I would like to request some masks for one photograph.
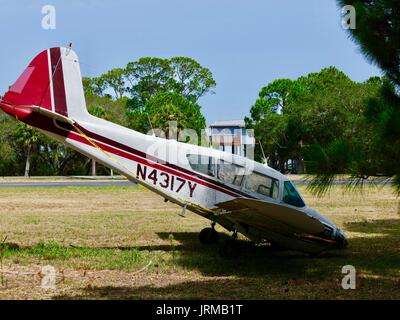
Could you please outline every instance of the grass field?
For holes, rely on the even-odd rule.
[[[323,213],[345,230],[350,242],[347,250],[326,252],[316,258],[290,251],[274,252],[264,245],[254,246],[242,238],[242,257],[238,260],[225,260],[219,257],[217,246],[199,244],[198,233],[209,222],[189,212],[186,218],[179,217],[180,209],[140,187],[36,188],[0,189],[0,257],[0,299],[245,299],[400,299],[400,208],[398,200],[389,187],[365,187],[363,195],[351,192],[343,187],[337,186],[325,198],[315,198],[303,187],[299,187],[308,204]],[[342,275],[341,270],[343,265],[353,265],[357,271],[357,290],[344,290],[341,286]],[[57,273],[57,289],[43,289],[41,268],[47,265],[55,266]]]

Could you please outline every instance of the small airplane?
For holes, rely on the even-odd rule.
[[[182,216],[189,210],[211,221],[211,226],[202,230],[199,236],[201,243],[217,243],[219,236],[214,227],[218,224],[232,233],[232,238],[225,241],[220,247],[221,255],[228,258],[239,257],[240,247],[236,240],[239,232],[255,243],[270,243],[272,247],[289,249],[315,255],[331,248],[344,248],[348,244],[343,231],[326,218],[305,204],[304,200],[290,180],[278,171],[247,158],[214,149],[143,134],[90,115],[87,111],[78,56],[71,48],[55,47],[43,51],[36,56],[18,79],[0,101],[0,108],[14,118],[36,128],[56,140],[120,173],[133,182],[142,185],[170,201],[182,207]]]

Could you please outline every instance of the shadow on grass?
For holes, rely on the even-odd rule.
[[[242,253],[241,258],[233,261],[219,258],[217,254],[217,249],[214,245],[209,247],[199,244],[196,234],[178,233],[173,236],[183,244],[180,249],[183,253],[179,256],[178,263],[186,268],[198,270],[207,275],[217,275],[224,276],[228,275],[249,276],[273,276],[283,278],[324,279],[333,275],[341,275],[341,268],[345,265],[353,265],[358,270],[379,276],[384,275],[399,277],[400,267],[400,219],[385,219],[366,222],[358,222],[350,223],[345,226],[346,231],[358,233],[349,240],[349,247],[343,250],[327,251],[316,257],[312,257],[298,252],[288,251],[277,252],[264,245],[253,245],[247,241],[241,241]],[[166,238],[167,234],[161,233],[160,238]]]
[[[95,250],[105,250],[136,251],[149,253],[162,251],[167,252],[174,251],[173,267],[190,271],[195,270],[206,276],[216,277],[213,281],[197,281],[171,284],[160,287],[147,286],[137,287],[96,287],[82,289],[81,294],[74,296],[60,296],[55,298],[65,299],[78,298],[96,299],[100,298],[115,299],[139,298],[144,299],[165,299],[196,298],[249,299],[274,297],[285,298],[320,298],[350,297],[340,287],[340,282],[343,277],[341,270],[344,265],[352,265],[356,268],[358,277],[364,286],[354,294],[359,298],[399,298],[400,244],[400,219],[350,223],[344,227],[349,232],[357,232],[356,237],[351,238],[347,250],[328,251],[315,258],[297,252],[287,251],[277,252],[264,245],[254,245],[247,241],[240,241],[243,253],[239,259],[227,260],[219,257],[217,245],[204,245],[199,243],[198,233],[188,232],[172,233],[173,241],[169,233],[158,233],[159,238],[172,241],[170,245],[160,245],[150,246],[89,248]],[[233,277],[225,280],[217,277]],[[222,234],[221,241],[228,237]],[[13,249],[17,251],[25,249]]]
[[[400,220],[380,220],[366,223],[352,223],[347,226],[348,231],[364,233],[366,237],[352,238],[349,250],[327,252],[316,258],[289,251],[279,252],[270,251],[267,246],[254,246],[242,240],[243,252],[242,258],[235,260],[224,260],[215,255],[215,246],[199,245],[196,233],[174,233],[174,239],[182,244],[177,247],[180,254],[175,262],[186,269],[195,269],[215,278],[211,280],[191,281],[164,285],[160,284],[140,286],[96,286],[82,289],[78,295],[65,295],[55,296],[54,299],[242,299],[400,299],[400,282],[398,276],[400,265],[399,247],[400,241]],[[357,280],[357,290],[342,290],[341,285],[342,274],[340,269],[347,264],[354,265],[358,273]],[[158,235],[165,240],[169,234],[163,233]],[[233,276],[222,279],[217,276]],[[375,237],[368,237],[368,234],[375,234]]]
[[[150,285],[134,287],[110,286],[85,288],[81,290],[80,295],[57,295],[52,298],[57,300],[78,299],[110,299],[114,300],[137,299],[165,300],[166,299],[178,300],[187,299],[202,300],[207,299],[211,300],[220,299],[229,300],[238,299],[236,300],[283,298],[290,298],[295,291],[290,290],[293,285],[288,282],[270,281],[264,281],[261,279],[250,279],[246,278],[240,279],[216,279],[211,280],[199,281],[186,281],[159,287],[150,286]],[[307,297],[306,291],[303,298]],[[308,297],[313,298],[310,293]]]
[[[153,286],[149,285],[141,286],[98,286],[82,288],[78,294],[64,294],[52,296],[56,300],[99,299],[124,300],[128,299],[135,300],[182,300],[186,299],[203,300],[257,300],[280,299],[363,299],[377,299],[392,300],[400,298],[399,289],[390,281],[370,278],[357,279],[357,290],[342,290],[340,283],[340,279],[336,277],[323,282],[298,279],[285,280],[261,277],[246,277],[235,279],[224,279],[216,278],[211,280],[195,281],[186,281],[179,283]]]

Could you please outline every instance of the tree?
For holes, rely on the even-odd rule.
[[[48,176],[53,175],[85,175],[89,171],[86,169],[88,161],[86,157],[66,146],[59,143],[51,138],[40,133],[39,136],[38,143],[39,149],[32,161],[36,164],[32,169],[34,175],[44,175]]]
[[[125,86],[125,77],[124,79],[125,70],[121,68],[115,68],[100,76],[100,78],[95,80],[95,85],[96,83],[100,90],[100,88],[104,84],[105,89],[109,88],[113,90],[116,99],[118,99],[122,98],[124,94],[126,89]],[[104,94],[104,90],[103,88],[103,92]]]
[[[145,133],[150,131],[155,128],[160,129],[165,132],[167,132],[168,122],[175,121],[177,124],[178,131],[185,129],[194,129],[200,138],[201,130],[206,127],[206,122],[204,117],[201,113],[201,108],[199,105],[195,104],[178,94],[169,92],[161,92],[147,102],[145,109],[147,111],[137,110],[129,114],[130,127]],[[151,122],[152,127],[150,125]]]
[[[138,61],[128,63],[128,64],[125,70],[125,76],[129,86],[127,90],[130,94],[131,99],[130,104],[131,110],[144,108],[147,102],[158,93],[171,91],[172,86],[173,72],[168,62],[168,60],[159,58],[149,57],[139,59]]]
[[[326,167],[316,166],[317,175],[313,180],[312,188],[318,193],[323,193],[330,187],[335,175],[344,169],[349,169],[353,178],[352,183],[362,181],[370,176],[377,177],[383,176],[394,177],[393,183],[400,195],[400,167],[398,163],[400,156],[400,99],[398,93],[400,82],[400,8],[397,0],[353,0],[349,1],[337,0],[338,6],[352,5],[356,8],[357,25],[356,29],[349,29],[349,34],[358,45],[366,58],[380,67],[384,72],[386,76],[375,95],[365,100],[365,106],[361,118],[360,130],[365,136],[358,134],[358,139],[346,140],[336,140],[330,149],[321,149],[313,155],[320,156],[321,162],[328,164]],[[376,84],[376,79],[371,79],[366,85],[370,86]],[[334,162],[341,166],[336,165],[336,171],[332,170]]]
[[[213,93],[212,89],[216,86],[216,83],[212,76],[212,74],[209,69],[203,67],[196,61],[187,57],[174,57],[169,60],[169,65],[173,72],[173,91],[183,96],[190,101],[195,102],[201,97],[208,93]]]
[[[289,79],[278,79],[269,84],[261,89],[259,96],[255,103],[250,110],[251,118],[246,117],[245,120],[247,128],[252,129],[258,142],[262,144],[262,147],[268,160],[268,164],[272,167],[282,171],[284,164],[288,159],[287,153],[289,138],[287,134],[288,117],[286,115],[286,110],[287,106],[297,90],[296,82]],[[256,148],[256,156],[259,160],[262,156],[260,153],[261,148]]]
[[[105,82],[104,77],[99,77],[91,78],[85,77],[82,79],[84,91],[87,96],[98,96],[103,97],[105,94],[105,90],[107,89],[107,85]]]
[[[277,79],[261,89],[257,100],[250,110],[251,118],[246,118],[247,127],[255,130],[256,139],[261,143],[268,159],[269,165],[283,172],[285,164],[289,159],[298,164],[299,168],[303,168],[304,150],[302,146],[318,143],[325,143],[340,133],[344,125],[345,112],[348,108],[346,104],[350,98],[350,93],[353,83],[348,77],[334,67],[329,67],[317,73],[311,73],[296,80],[284,79]]]
[[[385,73],[388,78],[396,85],[400,87],[400,52],[399,48],[400,42],[400,8],[398,0],[337,0],[338,5],[342,7],[346,5],[353,5],[356,11],[356,29],[349,29],[349,36],[357,43],[365,57],[371,62],[379,66]]]
[[[203,67],[196,61],[187,57],[174,57],[170,59],[165,59],[150,57],[146,57],[134,62],[128,63],[125,72],[125,78],[128,85],[127,91],[130,95],[129,107],[132,111],[136,109],[143,109],[148,101],[153,98],[159,93],[170,92],[174,92],[182,96],[193,103],[197,103],[198,99],[208,93],[213,93],[212,89],[215,87],[216,83],[209,69]]]
[[[86,102],[89,113],[95,116],[115,123],[124,126],[128,126],[127,117],[127,103],[128,99],[127,97],[123,97],[117,100],[111,98],[107,96],[102,96],[87,94],[86,97]]]
[[[368,175],[373,176],[386,175],[384,176],[394,177],[393,184],[399,195],[400,193],[400,106],[400,98],[395,89],[394,84],[385,79],[378,93],[375,97],[369,99],[365,116],[367,123],[371,126],[374,133],[371,140],[371,151],[372,167]]]
[[[36,152],[38,149],[37,143],[39,139],[39,134],[37,130],[23,123],[18,122],[17,129],[15,133],[17,141],[22,144],[26,149],[26,154],[25,171],[24,176],[29,178],[30,172],[31,160],[32,152]]]
[[[125,96],[117,100],[114,100],[109,97],[105,96],[101,97],[96,95],[89,94],[86,98],[88,112],[96,117],[104,119],[111,122],[125,126],[127,125],[126,111],[127,99]],[[96,177],[98,170],[97,162],[93,158],[91,161],[91,175]]]
[[[363,83],[356,83],[344,78],[333,86],[328,86],[324,89],[313,93],[308,99],[304,99],[302,103],[308,106],[307,112],[299,113],[299,119],[294,119],[295,123],[300,121],[306,143],[303,149],[303,154],[306,161],[307,173],[316,174],[312,180],[311,189],[315,192],[321,194],[328,190],[336,174],[349,174],[356,179],[367,175],[372,169],[373,152],[371,148],[371,143],[374,133],[371,127],[366,121],[364,115],[367,106],[368,100],[376,95],[382,85],[382,81],[369,80]]]
[[[126,91],[130,96],[127,102],[128,111],[127,114],[129,127],[145,133],[151,129],[150,121],[154,127],[165,128],[167,120],[177,121],[179,127],[192,128],[198,132],[205,127],[205,121],[200,111],[200,107],[196,101],[207,93],[211,93],[216,84],[209,69],[203,67],[196,61],[190,58],[184,57],[176,57],[169,59],[165,59],[150,57],[146,57],[134,62],[129,62],[124,72],[127,86]]]
[[[355,83],[343,73],[332,66],[294,80],[284,79],[278,79],[269,84],[260,91],[259,97],[251,109],[251,118],[246,119],[247,126],[254,129],[256,138],[262,145],[267,156],[269,165],[281,171],[285,171],[285,164],[289,159],[298,166],[297,171],[305,166],[308,173],[317,173],[320,177],[322,173],[355,173],[355,159],[366,159],[366,153],[370,153],[366,139],[371,136],[371,128],[363,119],[367,99],[375,96],[382,85],[382,79],[374,78],[364,83]]]
[[[158,126],[158,119],[162,120],[160,114],[164,115],[166,119],[178,119],[179,124],[185,122],[183,117],[189,117],[187,121],[189,127],[199,131],[199,125],[205,127],[205,122],[197,102],[200,97],[213,92],[216,83],[210,70],[202,66],[196,61],[187,57],[174,57],[170,59],[165,59],[153,57],[144,57],[136,61],[128,63],[125,69],[113,69],[98,78],[89,79],[85,78],[83,82],[87,100],[92,100],[88,103],[89,111],[93,114],[100,112],[105,119],[125,125],[131,128],[145,133],[150,130],[149,119]],[[105,93],[108,89],[112,89],[114,93],[114,100]],[[125,106],[125,111],[121,112],[121,105]],[[166,121],[159,125],[164,128]]]
[[[3,112],[0,115],[0,175],[4,176],[13,174],[13,172],[18,165],[17,159],[18,157],[17,150],[15,149],[14,138],[14,129],[15,123],[7,116]]]

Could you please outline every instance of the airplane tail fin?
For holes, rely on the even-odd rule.
[[[38,107],[68,118],[77,119],[85,117],[88,113],[87,111],[78,57],[74,51],[70,48],[57,47],[45,50],[38,54],[31,62],[22,74],[9,90],[4,96],[1,102],[17,107],[21,106],[30,107],[28,106]]]

